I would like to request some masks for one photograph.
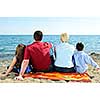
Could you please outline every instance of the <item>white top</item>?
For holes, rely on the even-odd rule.
[[[75,48],[73,47],[75,46],[68,44],[70,43],[61,43],[57,46],[56,46],[55,50],[56,48],[56,53],[55,66],[59,67],[70,68],[74,66],[72,62],[72,57],[74,53]]]

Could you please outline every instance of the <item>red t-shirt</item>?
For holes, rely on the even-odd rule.
[[[33,43],[29,45],[25,48],[24,59],[25,60],[29,59],[33,67],[36,71],[48,70],[51,63],[50,56],[50,50],[52,47],[53,46],[49,43],[45,42],[33,42]]]

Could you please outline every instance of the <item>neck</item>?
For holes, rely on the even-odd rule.
[[[63,41],[61,42],[63,43],[67,43],[69,42]]]
[[[42,42],[40,41],[36,41],[35,39],[35,42]]]

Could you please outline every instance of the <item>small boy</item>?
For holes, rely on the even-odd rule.
[[[77,50],[74,54],[74,63],[76,71],[76,72],[81,73],[82,73],[86,72],[88,68],[87,64],[90,64],[96,68],[97,68],[98,71],[100,68],[96,62],[89,56],[88,57],[88,53],[87,55],[84,51],[83,52],[84,46],[81,42],[79,43],[77,43],[76,46],[76,50]]]

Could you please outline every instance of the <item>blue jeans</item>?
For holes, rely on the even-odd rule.
[[[25,73],[29,73],[34,71],[33,70],[32,66],[29,65],[29,67],[28,65],[25,71]],[[21,69],[21,67],[18,67],[14,66],[14,69],[13,67],[12,72],[18,73],[18,75]],[[7,70],[9,67],[8,65]]]

